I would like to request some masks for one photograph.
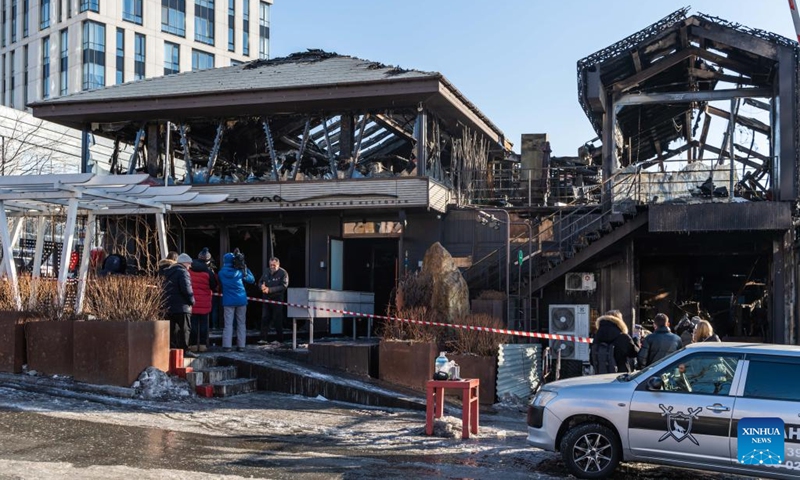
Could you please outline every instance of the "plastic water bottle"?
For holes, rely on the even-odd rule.
[[[436,358],[435,363],[435,372],[446,372],[447,364],[448,364],[448,360],[446,356],[446,352],[440,352],[440,355]]]

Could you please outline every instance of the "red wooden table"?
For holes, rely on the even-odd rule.
[[[460,380],[429,380],[426,385],[427,396],[426,411],[426,435],[432,435],[434,418],[440,418],[443,414],[445,389],[462,389],[462,438],[468,440],[470,433],[478,434],[479,418],[479,379],[462,379]]]

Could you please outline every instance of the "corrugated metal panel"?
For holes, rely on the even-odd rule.
[[[678,205],[652,205],[649,209],[649,232],[729,231],[754,230],[786,230],[791,228],[791,204],[787,202],[748,202],[746,203],[713,203]]]
[[[331,181],[285,182],[274,182],[255,184],[194,185],[193,190],[203,193],[222,193],[230,195],[227,202],[203,207],[176,207],[175,212],[188,212],[206,211],[210,208],[217,212],[224,211],[271,211],[349,209],[369,208],[428,207],[428,180],[423,177],[406,177],[391,179],[366,179]]]
[[[541,344],[502,344],[499,349],[498,360],[497,387],[497,396],[501,401],[509,396],[522,399],[527,399],[538,385],[541,377]]]

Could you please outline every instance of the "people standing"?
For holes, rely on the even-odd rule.
[[[720,342],[720,338],[715,334],[712,325],[706,320],[698,319],[698,321],[692,337],[692,343],[709,342]]]
[[[638,355],[639,367],[643,368],[650,365],[673,352],[683,348],[682,342],[680,337],[671,332],[669,325],[669,319],[667,315],[660,313],[655,316],[654,321],[655,330],[644,338],[641,348]]]
[[[212,308],[210,314],[210,327],[216,329],[221,327],[220,319],[221,301],[221,296],[217,295],[212,295]],[[217,274],[218,270],[213,257],[208,247],[204,247],[198,255],[197,258],[205,263],[211,274],[218,280]]]
[[[206,262],[198,258],[192,262],[189,272],[191,279],[192,286],[195,297],[195,303],[192,308],[191,317],[191,332],[190,345],[189,349],[193,351],[206,352],[208,344],[209,322],[209,315],[212,310],[213,298],[213,293],[217,292],[218,288],[218,283],[216,275],[210,270]]]
[[[619,312],[611,310],[597,319],[596,324],[597,329],[590,347],[593,368],[596,373],[632,372],[627,359],[636,358],[639,351],[632,338],[628,333],[628,329]]]
[[[184,355],[189,358],[196,357],[188,348],[190,331],[189,326],[192,307],[195,301],[190,275],[188,269],[192,262],[191,257],[184,253],[177,255],[175,261],[171,260],[176,252],[170,252],[167,258],[159,262],[158,271],[164,278],[164,291],[167,313],[167,317],[170,321],[170,348],[185,350]]]
[[[280,267],[280,261],[276,256],[269,259],[269,270],[263,274],[259,281],[259,286],[262,292],[264,299],[269,300],[283,302],[285,297],[284,296],[289,284],[289,279],[288,272],[284,269]],[[284,311],[285,306],[281,304],[267,303],[264,305],[261,325],[261,339],[258,344],[268,344],[267,337],[270,326],[274,326],[277,336],[277,341],[283,343],[284,338],[283,333]]]
[[[243,351],[246,343],[246,316],[247,298],[244,283],[256,283],[253,275],[243,262],[237,261],[237,267],[233,266],[236,256],[232,253],[226,253],[223,257],[223,265],[219,272],[218,276],[222,289],[223,318],[224,322],[223,335],[223,351],[230,351],[232,346],[233,322],[235,317],[236,322],[237,342],[237,351]]]
[[[687,313],[676,326],[674,333],[681,337],[682,343],[684,347],[689,344],[693,343],[692,339],[696,328],[701,319],[699,316],[693,316],[690,318]]]

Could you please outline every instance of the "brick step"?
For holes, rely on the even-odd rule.
[[[227,397],[241,394],[250,393],[256,391],[256,379],[252,378],[246,379],[239,379],[225,380],[217,383],[211,384],[213,391],[215,397]]]
[[[202,370],[207,370],[218,366],[218,361],[216,356],[212,356],[201,354],[196,358],[188,358],[184,357],[184,367],[192,367],[195,371]]]
[[[223,381],[235,379],[237,378],[237,368],[234,366],[218,366],[200,370],[203,375],[203,384],[215,384]]]

